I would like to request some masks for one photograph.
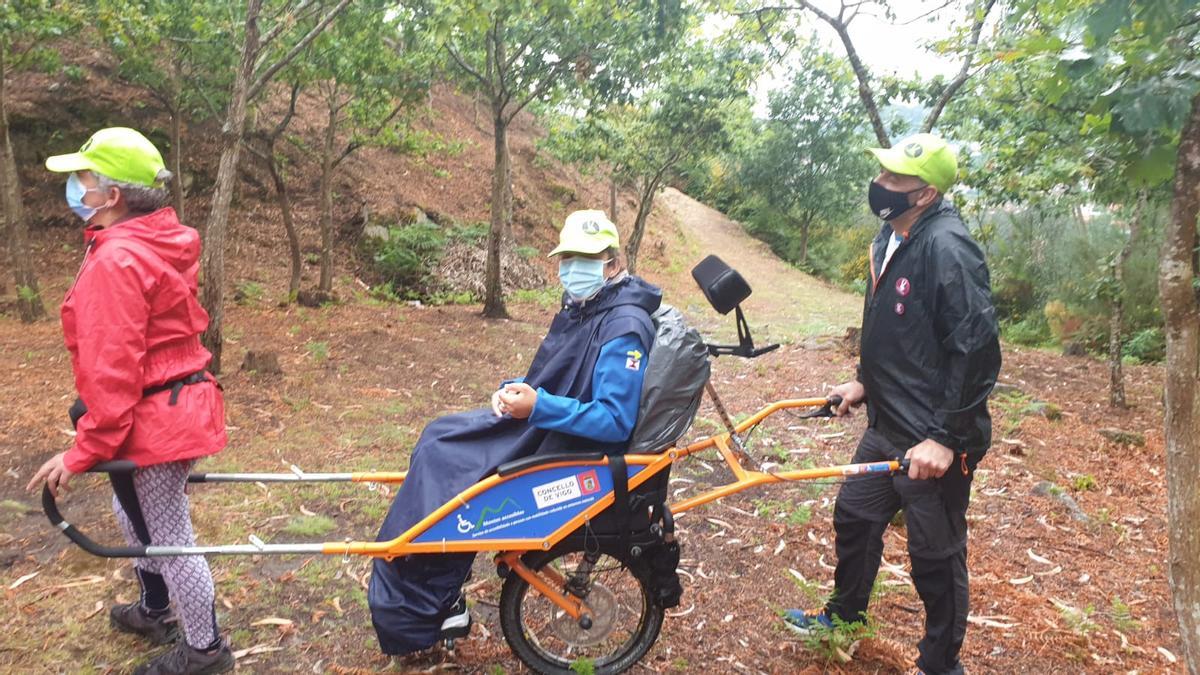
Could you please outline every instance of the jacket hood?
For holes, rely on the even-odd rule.
[[[608,310],[621,305],[632,305],[640,308],[648,314],[653,314],[662,303],[662,290],[634,275],[628,275],[618,281],[602,288],[596,296],[580,305],[570,302],[564,301],[564,305],[574,313],[579,312],[590,314]]]
[[[200,238],[197,231],[180,223],[173,208],[167,207],[151,213],[130,219],[105,228],[88,227],[85,231],[85,242],[98,247],[110,245],[128,241],[149,249],[177,270],[186,271],[198,262],[200,254]]]

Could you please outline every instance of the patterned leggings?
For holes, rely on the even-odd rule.
[[[215,643],[218,635],[214,604],[215,594],[212,576],[206,558],[201,556],[137,558],[135,566],[142,592],[140,601],[144,609],[151,611],[165,609],[167,596],[174,601],[175,610],[181,621],[188,645],[198,649],[207,649]],[[181,461],[154,465],[136,470],[133,475],[134,488],[150,541],[142,542],[133,523],[115,495],[113,499],[113,508],[126,539],[130,545],[151,544],[158,546],[188,546],[196,544],[189,512],[189,500],[185,491],[186,481],[192,466],[193,461]]]

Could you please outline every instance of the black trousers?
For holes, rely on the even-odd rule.
[[[839,492],[834,515],[837,561],[834,593],[826,608],[830,614],[849,622],[862,620],[868,607],[871,592],[881,561],[884,531],[901,507],[905,512],[912,579],[925,608],[925,635],[918,645],[920,656],[916,664],[925,674],[962,673],[958,655],[965,635],[968,612],[968,574],[966,564],[966,513],[973,470],[964,475],[961,461],[958,457],[942,479],[915,481],[902,474],[890,477],[870,475],[845,481]],[[862,438],[853,459],[854,463],[881,461],[900,458],[906,449],[897,449],[879,432],[869,428]]]

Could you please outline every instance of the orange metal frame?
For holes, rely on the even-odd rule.
[[[545,538],[523,539],[497,539],[469,542],[414,543],[414,539],[470,500],[501,483],[532,472],[560,466],[607,466],[607,458],[601,460],[562,462],[545,464],[503,477],[492,475],[465,490],[396,538],[382,542],[330,542],[323,544],[323,553],[331,555],[365,555],[387,559],[413,554],[497,551],[496,561],[504,564],[575,619],[589,613],[584,603],[557,590],[563,586],[563,580],[555,571],[548,568],[536,573],[521,562],[521,554],[535,550],[548,550],[610,506],[615,499],[611,492],[577,515]],[[715,447],[734,474],[734,481],[669,506],[672,513],[678,514],[713,501],[763,484],[836,477],[857,474],[861,465],[854,464],[776,472],[748,470],[730,444],[730,433],[715,435],[684,447],[672,447],[653,455],[625,455],[627,465],[647,467],[630,478],[629,489],[634,489],[678,460]],[[739,436],[772,415],[783,410],[824,406],[828,402],[823,398],[778,400],[734,427]],[[356,482],[398,483],[404,481],[405,472],[353,473],[352,480]],[[892,460],[892,471],[899,470],[900,463]]]

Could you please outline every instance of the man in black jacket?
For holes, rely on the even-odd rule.
[[[963,673],[958,656],[965,634],[968,613],[967,532],[965,515],[974,468],[989,448],[992,426],[986,403],[1000,368],[998,331],[985,259],[954,208],[942,197],[957,178],[955,153],[942,139],[921,133],[887,149],[871,149],[883,169],[868,189],[870,209],[885,222],[870,248],[870,280],[866,293],[861,336],[861,358],[856,378],[831,390],[844,399],[836,413],[845,415],[865,401],[869,424],[852,461],[869,462],[905,458],[911,460],[907,475],[848,480],[839,491],[834,514],[837,560],[834,593],[824,609],[787,612],[788,625],[799,632],[833,624],[833,616],[846,622],[863,621],[883,550],[882,534],[899,509],[905,510],[913,581],[926,609],[925,635],[919,644],[918,668],[925,673]]]

